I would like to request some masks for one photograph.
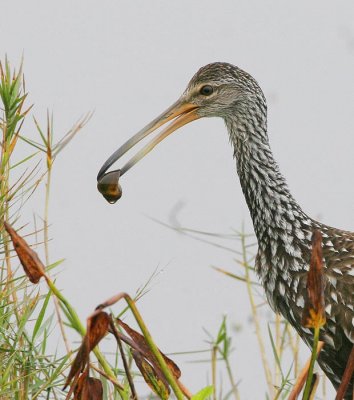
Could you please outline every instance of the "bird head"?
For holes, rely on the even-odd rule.
[[[229,116],[234,115],[238,110],[244,110],[246,105],[260,100],[265,103],[263,93],[255,80],[247,73],[231,64],[218,62],[204,66],[193,76],[186,89],[178,100],[166,110],[132,137],[109,157],[100,170],[97,177],[98,182],[110,167],[114,163],[140,141],[163,125],[170,123],[153,139],[127,162],[120,170],[120,177],[147,154],[162,140],[185,124],[203,117],[220,117],[226,120]]]
[[[243,104],[256,101],[259,96],[264,99],[263,93],[257,83],[252,76],[239,68],[231,64],[218,62],[204,66],[194,75],[180,99],[186,103],[193,104],[197,107],[197,114],[201,117],[220,117],[225,119],[230,115],[234,115]]]

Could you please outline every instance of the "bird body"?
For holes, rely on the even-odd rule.
[[[101,169],[99,176],[117,159],[142,138],[164,123],[173,119],[172,123],[149,145],[128,163],[121,171],[125,172],[156,145],[159,141],[184,124],[202,117],[220,117],[224,119],[234,151],[239,179],[249,209],[258,243],[255,268],[264,288],[269,303],[275,312],[282,314],[296,330],[307,345],[312,346],[312,331],[301,324],[306,292],[307,274],[309,269],[312,246],[310,240],[315,229],[321,231],[324,263],[324,283],[325,307],[327,323],[321,328],[320,339],[325,343],[318,360],[320,366],[337,389],[339,385],[354,341],[354,233],[348,232],[323,225],[307,216],[292,196],[275,160],[270,147],[267,131],[267,109],[266,100],[258,84],[248,73],[228,63],[214,63],[201,68],[192,79],[179,100],[163,114],[146,127],[113,154]],[[353,376],[346,398],[351,398],[354,382]]]
[[[324,273],[325,283],[325,307],[327,322],[321,331],[321,338],[326,344],[321,353],[318,362],[335,387],[339,386],[354,340],[354,233],[332,228],[318,222],[307,216],[292,196],[273,156],[269,143],[267,132],[267,111],[265,97],[259,93],[250,103],[248,98],[242,106],[239,105],[235,114],[225,118],[230,140],[234,147],[234,154],[241,185],[252,219],[258,244],[255,268],[265,290],[267,299],[273,310],[283,315],[297,331],[304,341],[311,347],[313,334],[309,328],[303,327],[301,323],[306,293],[307,273],[309,269],[312,247],[311,240],[314,230],[320,230],[323,240]],[[231,67],[232,71],[243,76],[244,72]],[[253,79],[246,73],[246,79]]]

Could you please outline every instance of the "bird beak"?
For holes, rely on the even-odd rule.
[[[176,130],[186,124],[201,117],[197,113],[198,108],[195,104],[189,103],[180,99],[172,105],[168,109],[133,136],[111,155],[103,165],[98,173],[97,180],[99,181],[100,179],[110,167],[114,163],[136,144],[157,129],[169,121],[174,120],[144,147],[129,160],[120,170],[120,177],[126,172],[154,148],[157,144]]]

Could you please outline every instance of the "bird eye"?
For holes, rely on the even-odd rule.
[[[204,85],[200,90],[200,94],[205,95],[203,96],[208,96],[212,94],[214,90],[212,86],[210,85]]]

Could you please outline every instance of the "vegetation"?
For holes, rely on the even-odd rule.
[[[211,383],[193,396],[179,380],[181,374],[176,364],[158,349],[135,303],[144,293],[145,287],[133,299],[125,293],[120,293],[103,302],[92,313],[84,324],[79,318],[70,302],[57,288],[51,274],[61,261],[50,262],[48,243],[48,219],[51,179],[56,157],[89,120],[89,114],[77,122],[63,138],[55,143],[53,135],[53,122],[49,114],[44,129],[35,118],[32,125],[38,134],[38,142],[22,136],[22,128],[32,106],[28,105],[21,65],[18,71],[12,71],[7,60],[0,65],[0,89],[1,103],[0,128],[2,135],[0,169],[0,249],[2,256],[0,276],[0,399],[125,399],[139,397],[135,385],[136,379],[143,377],[147,384],[144,394],[148,391],[163,399],[168,398],[172,392],[177,399],[190,398],[194,400],[230,398],[241,400],[238,384],[243,375],[231,364],[232,341],[227,321],[224,317],[215,338],[209,334],[209,344]],[[253,268],[254,254],[254,237],[243,232],[235,232],[226,238],[237,242],[241,251],[236,251],[237,273],[218,268],[214,268],[219,272],[247,287],[248,298],[262,363],[267,384],[265,399],[297,398],[305,381],[308,368],[301,374],[299,370],[299,339],[287,322],[275,315],[275,321],[268,325],[268,336],[261,329],[259,312],[261,304]],[[32,194],[44,185],[44,212],[42,226],[22,226],[21,211]],[[180,232],[215,245],[220,235],[178,228]],[[59,326],[66,351],[55,350],[48,344],[55,326]],[[100,351],[98,344],[108,336],[115,338],[115,344],[109,343],[110,349],[115,352],[115,356],[108,356]],[[20,140],[27,145],[28,156],[13,164],[13,156]],[[140,333],[125,324],[120,317],[126,312],[131,312],[140,328]],[[77,332],[82,338],[81,344],[75,349],[68,338],[67,330]],[[304,399],[312,398],[319,382],[317,377],[314,385],[308,382]],[[217,371],[223,363],[229,384],[220,381]],[[39,259],[34,249],[44,251],[44,263]],[[38,157],[44,156],[45,167],[43,172]],[[284,370],[285,359],[292,360],[289,366]],[[315,345],[312,362],[319,350]],[[293,388],[297,375],[302,379]],[[271,347],[271,358],[265,349]],[[319,327],[313,325],[317,336]],[[125,300],[126,306],[118,307]],[[227,393],[223,386],[231,388]]]

